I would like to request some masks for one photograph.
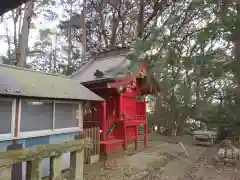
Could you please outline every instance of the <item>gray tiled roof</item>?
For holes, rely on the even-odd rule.
[[[37,97],[59,99],[63,99],[86,100],[90,100],[103,101],[103,99],[82,85],[77,81],[67,78],[69,77],[52,74],[44,73],[23,68],[16,67],[14,66],[0,65],[0,94],[3,95],[23,96],[32,97]]]
[[[103,79],[104,78],[112,78],[119,79],[124,78],[129,75],[130,69],[129,69],[131,62],[130,60],[126,58],[126,57],[128,53],[129,55],[130,51],[129,49],[124,49],[121,51],[120,49],[110,51],[111,55],[109,52],[105,54],[105,56],[101,54],[89,60],[89,62],[83,67],[68,77],[75,79],[81,82],[86,82],[98,80],[94,75],[97,69],[98,70],[104,73]]]
[[[121,80],[131,76],[130,74],[138,73],[140,69],[144,64],[145,63],[143,59],[138,61],[134,61],[134,63],[131,62],[131,49],[127,48],[120,48],[112,50],[104,52],[103,52],[91,59],[89,61],[86,65],[81,68],[74,73],[69,76],[69,77],[78,81],[83,84],[100,82],[105,81],[110,81]],[[157,81],[155,77],[151,75],[151,79],[147,78],[147,82],[146,83],[142,88],[143,91],[148,92],[152,92],[152,90],[155,92],[160,92],[161,90],[159,82]],[[103,76],[99,78],[95,77],[94,73],[95,75],[96,70],[102,71],[103,75]]]

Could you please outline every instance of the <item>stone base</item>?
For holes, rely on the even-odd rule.
[[[98,155],[92,155],[94,156],[90,156],[89,159],[89,164],[93,164],[98,162],[100,158],[100,156]]]

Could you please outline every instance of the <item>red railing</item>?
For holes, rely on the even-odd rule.
[[[128,121],[145,121],[146,120],[146,116],[144,115],[129,115],[128,117],[127,115],[125,119]]]
[[[141,122],[145,122],[147,119],[145,115],[127,115],[125,114],[122,119],[124,120],[122,121],[131,122],[129,121],[134,121],[137,122],[135,121]]]

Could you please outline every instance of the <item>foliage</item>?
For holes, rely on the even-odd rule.
[[[171,8],[167,8],[159,19],[160,23],[152,28],[151,35],[146,39],[141,39],[136,42],[134,54],[130,56],[133,59],[132,64],[138,63],[139,58],[145,56],[149,61],[148,71],[154,73],[162,87],[163,91],[156,101],[155,106],[155,123],[164,125],[170,128],[180,127],[180,131],[183,131],[185,122],[189,118],[203,121],[208,123],[212,122],[219,123],[222,121],[229,121],[233,122],[236,118],[236,112],[233,107],[229,108],[229,104],[221,99],[230,93],[226,91],[230,85],[234,87],[234,83],[231,71],[225,68],[225,63],[231,62],[231,43],[225,38],[229,36],[227,31],[223,30],[219,21],[215,13],[217,7],[216,4],[206,4],[194,1],[180,1],[171,5]]]
[[[16,60],[14,54],[14,52],[8,52],[8,54],[6,55],[1,55],[0,60],[1,63],[9,65],[16,65]]]

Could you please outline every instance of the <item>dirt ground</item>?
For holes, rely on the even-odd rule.
[[[184,176],[179,179],[180,180],[190,180],[194,179],[199,180],[240,180],[240,175],[239,168],[238,170],[239,164],[235,166],[229,164],[225,165],[221,164],[213,164],[212,158],[215,154],[218,148],[214,147],[210,147],[203,153],[194,166],[186,172],[185,172]]]
[[[214,166],[212,163],[212,159],[216,152],[216,147],[205,147],[193,145],[192,138],[191,136],[178,137],[170,138],[154,134],[150,134],[149,137],[148,149],[143,149],[143,141],[140,141],[140,147],[137,151],[132,148],[125,152],[121,151],[111,155],[107,162],[101,162],[91,165],[85,165],[84,174],[84,179],[87,180],[240,180],[240,173],[236,167],[226,166]],[[188,156],[184,152],[183,148],[180,146],[179,141],[181,141],[186,149]]]
[[[156,170],[151,172],[145,180],[154,180],[152,179],[161,180],[240,180],[240,170],[239,172],[240,165],[239,161],[236,166],[230,165],[231,164],[226,165],[220,164],[213,164],[213,158],[217,151],[216,145],[211,147],[207,147],[199,149],[201,146],[191,146],[188,148],[189,158],[177,158],[167,164],[162,172]],[[200,153],[195,152],[196,160],[193,159],[194,155],[194,149],[199,151]],[[186,140],[186,136],[184,139]],[[186,142],[190,142],[189,140]]]
[[[149,137],[149,142],[147,150],[143,148],[143,141],[140,141],[139,143],[140,148],[136,151],[131,149],[124,153],[117,153],[112,156],[106,163],[99,163],[92,165],[87,165],[85,168],[85,173],[84,180],[96,180],[94,179],[102,180],[135,180],[162,179],[162,176],[172,178],[172,175],[177,176],[183,175],[183,170],[184,170],[193,166],[200,155],[205,151],[206,147],[200,147],[192,146],[192,138],[188,136],[183,138],[183,143],[187,150],[189,157],[186,156],[182,147],[174,142],[179,141],[179,139],[174,139],[154,134],[150,134]],[[178,168],[183,164],[187,164],[180,169]],[[174,175],[172,172],[173,169],[176,169]]]

